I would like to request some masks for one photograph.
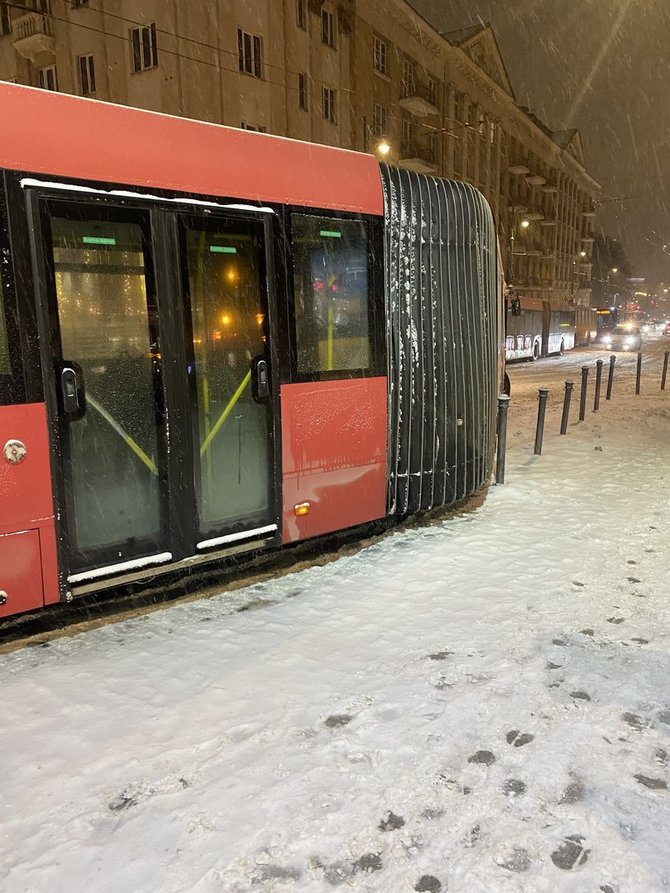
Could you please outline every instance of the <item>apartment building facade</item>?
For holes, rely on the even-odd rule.
[[[103,100],[372,153],[412,170],[465,180],[481,190],[492,206],[509,284],[521,293],[582,309],[589,307],[593,220],[599,184],[587,171],[578,131],[552,132],[530,112],[517,104],[493,31],[485,25],[442,35],[401,0],[259,0],[255,4],[221,0],[198,4],[172,0],[15,0],[0,3],[0,78]]]

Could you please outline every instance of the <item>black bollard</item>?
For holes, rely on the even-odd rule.
[[[581,366],[581,389],[580,398],[579,421],[584,421],[585,417],[586,404],[589,368],[588,366]]]
[[[544,423],[545,418],[546,406],[548,395],[548,388],[544,387],[539,389],[538,396],[538,414],[534,450],[534,454],[541,455],[542,447]]]
[[[614,370],[616,359],[616,355],[611,355],[610,360],[608,378],[606,396],[606,401],[611,399],[614,374]]]
[[[593,411],[598,411],[599,407],[601,386],[602,369],[604,360],[598,359],[596,362],[596,376],[594,400],[594,404]]]
[[[670,354],[670,351],[665,351],[661,383],[661,390],[665,390],[667,374],[668,366],[668,362]]]
[[[635,394],[640,395],[641,374],[642,362],[642,353],[638,351],[637,358],[636,381],[636,385]]]
[[[567,380],[565,383],[564,399],[563,408],[560,431],[560,435],[565,435],[567,431],[572,392],[574,385],[574,381]]]
[[[510,397],[502,393],[498,398],[498,419],[497,442],[496,471],[496,484],[503,484],[505,479],[505,464],[506,442],[507,418],[508,408]]]

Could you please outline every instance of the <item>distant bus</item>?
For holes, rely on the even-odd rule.
[[[549,300],[529,297],[514,294],[506,299],[506,331],[505,346],[506,362],[523,359],[537,359],[544,356],[561,353],[565,350],[574,348],[576,322],[574,309],[563,306],[553,306]]]
[[[595,307],[597,330],[597,335],[599,335],[603,332],[612,330],[619,322],[619,315],[616,307],[604,306],[604,307]]]

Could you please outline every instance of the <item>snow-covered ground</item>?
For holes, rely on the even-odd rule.
[[[562,437],[557,434],[563,378],[577,381],[571,419],[577,419],[579,366],[597,357],[588,351],[513,368],[506,485],[491,488],[483,506],[447,520],[392,533],[355,555],[241,590],[181,605],[0,656],[2,688],[0,854],[3,893],[242,893],[246,891],[551,891],[658,892],[670,886],[670,585],[670,392],[658,391],[663,342],[649,345],[641,396],[633,395],[634,358],[619,356],[614,398]],[[532,456],[537,385],[552,386],[542,457]]]

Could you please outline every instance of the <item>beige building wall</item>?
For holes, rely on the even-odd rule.
[[[11,18],[11,31],[0,35],[0,78],[37,86],[54,84],[47,71],[54,65],[59,91],[83,93],[81,57],[92,57],[95,74],[94,98],[234,126],[254,127],[290,137],[375,153],[382,142],[388,145],[387,161],[413,170],[465,180],[483,191],[493,210],[509,284],[524,294],[551,298],[553,303],[589,306],[593,215],[599,185],[586,171],[579,134],[575,131],[555,133],[517,104],[492,30],[484,26],[441,35],[402,0],[262,0],[253,3],[222,0],[194,3],[187,0],[113,0],[26,0],[26,9],[7,7],[1,22]],[[244,63],[240,62],[238,28],[247,36]],[[137,28],[140,32],[141,71],[137,69]]]

